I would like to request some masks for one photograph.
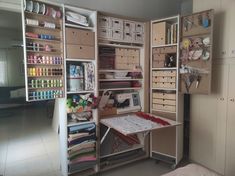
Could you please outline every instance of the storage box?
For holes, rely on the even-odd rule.
[[[135,31],[135,23],[130,21],[124,21],[124,32],[131,33]]]
[[[161,99],[155,99],[154,97],[153,102],[154,104],[158,104],[169,105],[175,106],[176,105],[176,101],[175,100]]]
[[[113,30],[112,33],[112,39],[117,40],[123,40],[123,31],[117,30]]]
[[[94,46],[95,44],[95,37],[94,32],[77,29],[71,28],[66,28],[66,43],[69,44],[85,45]]]
[[[134,38],[133,33],[129,32],[124,32],[124,41],[131,42],[135,39]]]
[[[176,84],[172,82],[153,82],[152,85],[153,88],[160,88],[171,89],[175,89],[176,88]]]
[[[68,90],[71,91],[80,91],[84,90],[84,82],[83,78],[68,78],[67,81]]]
[[[160,61],[165,61],[166,55],[164,54],[153,54],[153,60]]]
[[[124,53],[125,49],[121,48],[115,48],[115,55],[124,56]]]
[[[156,60],[155,62],[155,59],[152,63],[152,67],[155,68],[163,68],[165,65],[165,61]]]
[[[176,100],[176,94],[175,93],[171,93],[159,92],[154,92],[153,94],[153,98],[161,98],[165,99]]]
[[[103,28],[99,28],[98,31],[98,36],[101,38],[109,39],[112,38],[112,30],[111,29]]]
[[[135,33],[135,42],[139,43],[143,43],[144,41],[144,35],[141,33]]]
[[[160,77],[162,76],[155,77],[155,76],[152,78],[153,82],[176,82],[176,77]]]
[[[123,30],[123,20],[122,19],[112,18],[111,17],[112,25],[113,30]]]
[[[140,33],[144,34],[142,33],[144,33],[144,24],[142,23],[135,23],[135,32]]]
[[[77,45],[68,44],[67,47],[67,58],[78,59],[94,59],[95,57],[95,48],[93,46]]]
[[[105,116],[116,115],[117,113],[117,108],[113,107],[111,108],[104,108],[104,109],[99,111],[100,116],[105,117]]]
[[[152,74],[154,76],[171,76],[169,77],[173,76],[176,76],[176,74],[177,76],[176,71],[153,71]]]
[[[140,57],[140,50],[138,49],[130,49],[130,56],[133,56]]]
[[[176,110],[176,106],[165,105],[157,104],[153,104],[152,107],[154,110],[158,110],[162,111],[160,110],[164,111],[175,112]]]
[[[106,16],[99,16],[98,21],[99,25],[98,23],[99,27],[104,28],[111,28],[112,24],[111,26],[111,18]]]
[[[157,23],[154,23],[152,26],[152,43],[154,46],[163,45],[167,44],[167,29],[169,28],[169,24],[168,24],[165,22],[161,22]]]

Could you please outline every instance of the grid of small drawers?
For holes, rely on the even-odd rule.
[[[152,109],[155,110],[162,111],[175,112],[176,110],[176,94],[174,93],[157,92],[156,92],[153,93],[152,105]]]
[[[170,71],[166,70],[168,71],[153,71],[152,74],[152,86],[153,88],[166,89],[176,89],[176,80],[177,72],[174,70],[168,70]]]

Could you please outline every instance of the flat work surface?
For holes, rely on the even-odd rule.
[[[168,122],[171,125],[165,125],[165,126],[158,123],[153,122],[149,120],[144,119],[134,114],[130,114],[132,115],[124,115],[116,117],[106,118],[108,119],[102,119],[100,122],[104,125],[117,131],[125,135],[130,135],[138,133],[146,132],[163,128],[171,127],[175,126],[180,125],[180,123],[164,118],[160,117],[156,117]]]

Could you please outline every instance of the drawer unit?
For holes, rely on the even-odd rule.
[[[129,50],[130,54],[128,55],[133,56],[140,57],[140,50],[136,49],[131,49]]]
[[[176,100],[176,94],[175,93],[171,93],[159,92],[154,92],[153,94],[153,98],[158,98],[172,100]]]
[[[176,78],[177,74],[176,71],[153,71],[152,74],[152,76],[163,76],[161,77],[168,76],[172,77],[175,76]]]
[[[165,22],[158,22],[160,23],[156,23],[152,25],[152,45],[156,46],[160,45],[164,45],[167,44],[167,34],[168,24]]]
[[[152,85],[153,88],[157,88],[168,89],[175,89],[176,87],[176,83],[172,82],[153,82]]]
[[[124,21],[124,32],[131,33],[135,31],[135,23],[130,21]]]
[[[123,30],[123,20],[122,19],[112,18],[111,17],[112,29],[115,30]]]
[[[104,28],[111,28],[112,25],[111,18],[106,16],[99,16],[98,23],[99,23],[99,27]]]
[[[163,111],[176,112],[176,106],[167,105],[159,104],[154,104],[153,102],[152,107],[155,111],[156,110]]]
[[[174,105],[172,106],[176,105],[176,101],[175,100],[161,99],[153,99],[153,103],[155,104],[159,104],[170,105]]]
[[[152,78],[153,82],[176,82],[176,77],[170,77],[166,76],[168,77],[157,76]]]
[[[152,67],[155,68],[160,68],[165,67],[165,61],[157,60],[158,61],[153,61],[152,63]]]
[[[139,66],[139,57],[135,56],[128,56],[127,59],[129,63],[138,64]]]
[[[113,30],[112,33],[112,39],[117,40],[123,40],[123,31],[119,30]]]
[[[95,36],[94,32],[77,29],[71,28],[66,28],[65,32],[66,34],[66,43],[69,44],[85,45],[94,46],[95,44]]]
[[[167,54],[162,54],[158,53],[160,54],[153,54],[153,61],[165,61],[166,55]]]
[[[124,56],[124,55],[126,51],[125,50],[127,49],[119,48],[115,48],[115,55]]]
[[[142,33],[144,33],[144,24],[142,23],[135,23],[135,32],[140,33],[144,34]]]
[[[94,59],[95,57],[95,48],[92,46],[80,45],[76,45],[68,44],[67,47],[67,58],[80,59]]]
[[[103,28],[99,28],[98,31],[99,35],[98,33],[99,37],[107,39],[110,39],[112,36],[112,30],[111,29]]]

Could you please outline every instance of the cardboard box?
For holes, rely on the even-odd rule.
[[[77,29],[71,28],[66,28],[66,32],[65,30],[66,36],[66,43],[69,44],[86,45],[90,46],[94,46],[95,44],[95,37],[94,32],[90,31]]]
[[[106,16],[99,16],[98,21],[100,27],[103,28],[111,28],[112,24],[111,23],[111,18]]]
[[[112,33],[112,39],[119,40],[123,40],[123,31],[119,30],[113,30]]]
[[[144,41],[144,35],[141,33],[135,33],[135,42],[139,43],[143,43]]]
[[[116,115],[117,113],[117,108],[113,107],[109,108],[108,106],[107,108],[103,108],[105,109],[99,111],[100,116],[104,116],[103,117],[112,115]]]
[[[176,105],[176,101],[174,100],[161,99],[157,98],[156,100],[154,97],[153,102],[153,103],[165,105],[174,105],[172,106]]]
[[[124,37],[123,35],[124,39],[123,37],[124,41],[131,42],[135,39],[134,38],[133,33],[129,32],[124,32]]]
[[[153,61],[165,61],[166,57],[166,54],[153,54]]]
[[[153,60],[152,64],[153,68],[163,68],[165,64],[165,61],[157,60]]]
[[[123,20],[122,19],[112,18],[111,17],[112,25],[113,30],[123,30]]]
[[[67,47],[67,58],[76,59],[94,59],[95,57],[95,48],[93,46],[77,45],[68,44]]]
[[[112,37],[112,30],[111,29],[103,28],[99,28],[98,31],[98,36],[102,38],[109,39]]]
[[[168,93],[158,92],[154,92],[153,94],[153,98],[161,98],[165,99],[176,100],[176,94],[174,93]]]
[[[133,56],[140,57],[140,50],[138,49],[130,49],[130,56]]]
[[[142,23],[135,23],[135,32],[140,33],[144,33],[144,24]]]
[[[156,104],[154,104],[152,105],[153,109],[158,110],[166,111],[175,112],[176,110],[176,106],[166,105]]]
[[[124,50],[126,49],[120,48],[115,48],[115,54],[120,56],[124,56]]]
[[[124,31],[130,33],[135,31],[135,23],[130,21],[124,21]]]
[[[152,26],[152,43],[154,46],[163,45],[167,44],[167,29],[169,28],[169,24],[168,24],[165,22],[161,22],[157,23],[154,23]]]

